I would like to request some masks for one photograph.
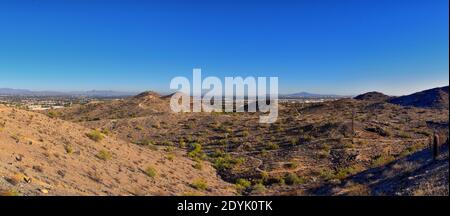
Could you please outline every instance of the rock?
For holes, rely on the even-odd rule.
[[[15,157],[16,161],[22,161],[23,157],[22,155],[18,155]]]
[[[50,192],[46,189],[39,189],[40,192],[44,194],[48,194]]]

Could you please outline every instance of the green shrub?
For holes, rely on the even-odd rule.
[[[175,157],[175,154],[171,153],[166,156],[169,161],[173,161]]]
[[[256,192],[257,193],[263,193],[266,189],[266,188],[263,184],[259,183],[258,183],[254,185],[252,189],[252,191]]]
[[[155,168],[151,166],[148,166],[145,170],[145,174],[149,177],[154,178],[157,174],[157,172]]]
[[[293,173],[290,173],[286,174],[284,178],[284,182],[289,185],[300,184],[306,183],[304,182],[306,181],[302,178],[298,176],[296,175],[298,174]]]
[[[251,182],[245,179],[238,179],[235,184],[237,190],[242,191],[247,190],[250,186],[251,188]]]
[[[271,142],[268,142],[266,146],[266,150],[275,150],[279,148],[280,147],[276,144]]]
[[[99,131],[98,130],[94,130],[86,134],[87,137],[96,142],[99,142],[105,138],[105,135]]]
[[[69,154],[73,153],[73,149],[71,145],[65,145],[64,148],[67,154]]]
[[[201,162],[196,162],[193,166],[193,168],[200,170],[202,170],[203,167]]]
[[[201,179],[197,179],[193,181],[191,185],[194,188],[198,190],[206,190],[208,187],[207,182],[205,180]]]
[[[188,154],[188,157],[193,158],[198,158],[203,159],[207,156],[203,153],[201,144],[197,143],[193,143],[191,146],[191,149]]]
[[[106,161],[112,158],[112,154],[109,152],[105,150],[101,150],[96,156],[98,158],[102,160]]]
[[[393,156],[387,155],[380,155],[376,157],[372,162],[372,167],[377,167],[382,166],[394,160],[395,158]]]
[[[216,158],[214,162],[214,167],[219,170],[223,170],[230,169],[235,166],[243,163],[246,160],[243,158],[233,158],[228,154],[224,155],[226,156]]]

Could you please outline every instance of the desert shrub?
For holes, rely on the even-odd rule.
[[[246,160],[242,158],[233,158],[228,154],[224,155],[226,156],[216,158],[214,162],[214,167],[219,170],[223,170],[230,169],[235,166],[241,164]]]
[[[72,146],[68,144],[69,145],[65,145],[64,148],[67,154],[70,154],[74,152],[72,151],[74,151]]]
[[[307,134],[302,135],[299,139],[299,142],[302,143],[307,143],[311,142],[313,138],[311,138],[313,137]]]
[[[246,190],[251,187],[251,182],[245,179],[237,179],[237,180],[235,184],[236,188],[238,191],[242,191]]]
[[[93,130],[85,135],[87,136],[87,137],[92,140],[96,142],[99,142],[105,138],[105,135],[99,131],[97,130]]]
[[[185,138],[180,138],[179,143],[179,147],[181,148],[185,148],[186,147],[186,143],[184,139]]]
[[[321,146],[321,150],[328,152],[331,150],[331,145],[329,144],[324,144]]]
[[[201,162],[196,162],[193,166],[193,168],[200,170],[202,170],[203,166]]]
[[[299,139],[297,138],[291,138],[290,140],[290,144],[293,146],[295,146],[299,144]]]
[[[159,145],[166,146],[173,146],[174,145],[172,141],[168,140],[164,140],[160,142]]]
[[[154,167],[150,166],[147,166],[145,170],[144,170],[146,175],[149,177],[153,178],[157,175],[157,171]]]
[[[319,171],[319,177],[325,180],[329,180],[335,178],[335,176],[333,170],[332,170],[328,168],[324,168],[320,170]]]
[[[176,149],[172,146],[167,146],[164,150],[164,151],[168,152],[172,152]]]
[[[352,149],[356,146],[352,143],[350,142],[344,142],[343,144],[343,148],[346,149]]]
[[[109,135],[111,133],[109,129],[105,128],[101,130],[101,133],[105,135]]]
[[[249,131],[245,130],[243,131],[242,132],[242,136],[244,137],[248,137],[249,135]]]
[[[53,111],[49,111],[47,114],[48,117],[53,118],[57,117],[57,113]]]
[[[393,156],[389,155],[380,155],[376,157],[375,158],[372,162],[371,166],[373,167],[377,167],[382,166],[394,160],[395,158]]]
[[[194,180],[191,184],[191,188],[192,187],[198,190],[206,190],[208,187],[207,182],[203,179],[198,179]]]
[[[340,180],[344,179],[350,175],[351,175],[355,174],[364,170],[365,169],[361,166],[356,165],[352,166],[351,166],[340,169],[336,172],[335,177],[336,178]]]
[[[275,150],[279,148],[280,147],[276,144],[272,142],[268,142],[265,148],[267,149],[265,150]]]
[[[210,157],[216,158],[218,157],[222,157],[226,154],[225,153],[223,150],[219,149],[215,149],[213,153],[210,154]]]
[[[321,150],[317,153],[317,157],[320,159],[324,159],[329,157],[330,155],[330,151]]]
[[[105,150],[101,150],[101,152],[100,150],[96,156],[98,158],[102,160],[106,161],[112,158],[112,154],[109,152]]]
[[[411,138],[411,135],[403,131],[399,131],[401,132],[398,132],[397,137],[401,138],[405,138],[406,139]]]
[[[258,183],[254,185],[252,189],[253,192],[258,193],[263,193],[266,189],[266,188],[263,184],[259,183]]]
[[[166,156],[169,161],[173,161],[175,157],[175,154],[171,153]]]
[[[284,185],[285,183],[285,178],[284,180],[283,176],[276,176],[278,177],[273,177],[268,179],[266,183],[269,184],[277,184]]]
[[[193,143],[191,146],[191,148],[188,154],[188,157],[193,158],[197,158],[204,159],[206,156],[202,150],[202,148],[201,144],[197,143]]]
[[[149,146],[154,145],[154,142],[152,140],[146,139],[142,139],[144,140],[141,140],[137,142],[135,142],[136,144],[144,146]]]
[[[289,173],[284,176],[284,182],[289,185],[300,184],[306,183],[305,182],[305,180],[297,175],[298,174],[293,173]]]

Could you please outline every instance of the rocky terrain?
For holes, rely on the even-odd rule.
[[[410,106],[426,108],[440,108],[449,109],[449,87],[447,86],[445,87],[436,88],[423,91],[409,95],[393,98],[388,101],[391,103],[397,104],[405,106]]]
[[[71,122],[48,117],[42,114],[0,106],[0,194],[5,195],[188,195],[192,194],[207,195],[232,195],[236,193],[233,186],[221,180],[217,175],[215,169],[208,164],[204,164],[202,169],[196,169],[194,161],[184,156],[185,152],[181,149],[163,150],[136,145],[119,138],[105,130],[101,131],[92,130]]]
[[[321,195],[324,191],[317,188],[343,184],[350,177],[390,163],[427,148],[433,133],[439,133],[445,139],[448,135],[448,108],[432,104],[426,107],[394,104],[389,97],[379,93],[369,93],[355,99],[343,99],[321,103],[306,104],[300,103],[280,103],[279,120],[273,125],[258,124],[259,113],[172,113],[169,109],[169,97],[162,97],[153,92],[146,92],[132,98],[73,107],[59,111],[53,110],[45,113],[52,117],[74,122],[92,130],[105,130],[116,137],[141,148],[158,149],[162,151],[180,151],[185,153],[181,156],[194,161],[194,167],[201,171],[205,167],[213,166],[222,179],[234,185],[238,192],[245,195]],[[368,181],[360,184],[368,188],[372,183]],[[399,190],[388,194],[404,194]],[[373,192],[378,196],[384,193]]]
[[[449,160],[448,141],[440,149],[441,155],[433,161],[430,149],[424,149],[402,158],[392,161],[386,165],[366,170],[362,172],[344,179],[341,184],[322,186],[314,193],[325,195],[368,195],[407,196],[429,196],[434,195],[445,196],[449,196]]]

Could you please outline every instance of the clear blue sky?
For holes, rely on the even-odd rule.
[[[317,93],[355,94],[375,90],[394,95],[398,95],[432,87],[448,85],[449,73],[449,0],[339,0],[271,1],[190,1],[145,1],[141,0],[121,1],[98,1],[94,0],[62,1],[38,0],[23,1],[17,0],[0,0],[0,87],[21,88],[36,90],[115,90],[138,91],[147,90],[168,91],[170,79],[176,76],[190,76],[194,67],[202,67],[204,75],[225,76],[278,76],[280,81],[280,93],[307,91]]]

